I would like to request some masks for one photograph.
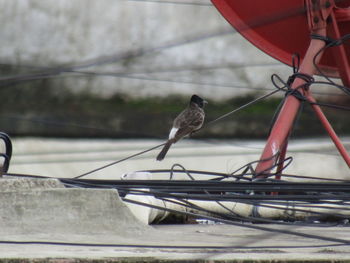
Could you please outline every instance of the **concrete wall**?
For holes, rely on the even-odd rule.
[[[208,0],[189,1],[195,5],[186,4],[160,3],[156,1],[118,0],[59,0],[27,0],[0,0],[1,15],[0,20],[0,63],[22,65],[21,72],[25,73],[39,70],[33,67],[51,67],[61,65],[87,65],[91,62],[102,61],[111,63],[102,63],[97,66],[81,67],[80,70],[108,73],[122,73],[117,76],[90,76],[68,73],[60,75],[49,83],[61,90],[64,86],[76,92],[85,91],[92,92],[101,96],[109,96],[116,93],[126,93],[132,96],[166,96],[170,94],[191,94],[195,92],[212,99],[221,99],[244,93],[257,92],[254,88],[267,87],[271,88],[270,75],[275,72],[280,72],[285,79],[291,70],[259,51],[233,30]],[[13,72],[1,75],[5,77],[16,73],[17,67]],[[135,55],[121,60],[129,52]],[[241,67],[241,66],[258,64],[258,66]],[[208,82],[212,85],[200,85]]]

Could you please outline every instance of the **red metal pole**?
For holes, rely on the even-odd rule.
[[[337,135],[329,122],[319,106],[315,104],[311,104],[312,107],[318,117],[337,148],[340,153],[347,164],[350,169],[350,157],[346,149]],[[307,92],[306,97],[309,99],[307,100],[314,103],[316,102],[314,98],[312,96],[310,92]]]
[[[285,101],[271,131],[269,138],[261,156],[260,160],[265,160],[258,163],[255,172],[260,177],[264,177],[264,174],[268,174],[275,163],[278,156],[281,152],[282,148],[286,141],[293,125],[294,120],[298,112],[300,105],[300,101],[293,96],[288,96]],[[313,60],[317,53],[325,46],[325,42],[323,40],[311,39],[309,47],[300,66],[299,72],[310,75],[314,74]],[[290,88],[295,89],[304,84],[304,80],[300,78],[296,78]],[[326,36],[326,28],[322,28],[314,31],[314,33],[322,36]],[[322,54],[318,54],[316,64],[321,58]],[[300,92],[305,93],[301,88]]]

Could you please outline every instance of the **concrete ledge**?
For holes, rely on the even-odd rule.
[[[0,192],[17,191],[31,190],[40,189],[64,188],[64,186],[59,180],[55,179],[44,179],[28,178],[8,177],[4,176],[3,178],[0,178]]]
[[[84,189],[66,188],[55,180],[49,180],[35,179],[31,180],[21,179],[0,179],[0,235],[45,234],[85,234],[89,235],[96,234],[117,234],[123,236],[137,235],[145,231],[149,227],[143,224],[135,218],[127,207],[120,199],[116,190]]]

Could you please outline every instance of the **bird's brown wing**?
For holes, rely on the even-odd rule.
[[[200,129],[204,121],[204,110],[197,108],[198,109],[188,108],[182,112],[174,121],[174,127],[179,129],[176,133],[174,140],[175,142],[194,131]]]

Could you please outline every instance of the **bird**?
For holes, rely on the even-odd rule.
[[[159,161],[163,160],[168,151],[172,144],[176,143],[179,140],[187,135],[190,135],[201,128],[204,122],[205,116],[204,107],[208,102],[203,99],[195,94],[191,96],[190,102],[187,108],[182,111],[173,121],[173,125],[170,131],[168,140],[167,141],[158,155],[156,159]]]

